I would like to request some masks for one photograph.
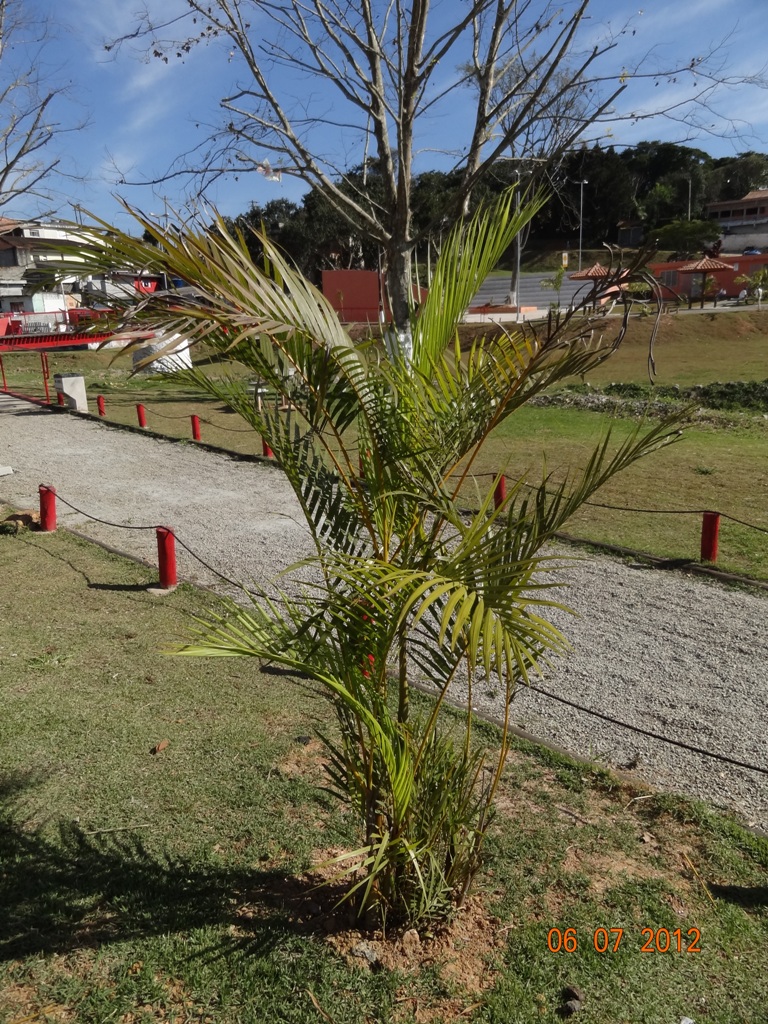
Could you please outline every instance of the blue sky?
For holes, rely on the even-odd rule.
[[[69,125],[87,119],[88,125],[58,140],[63,164],[88,180],[61,182],[58,215],[71,219],[73,203],[125,228],[131,223],[113,198],[117,192],[149,213],[163,214],[165,204],[180,210],[190,201],[183,181],[170,181],[152,188],[121,185],[119,179],[145,180],[160,176],[178,155],[203,140],[207,126],[218,120],[218,101],[238,78],[238,61],[224,41],[197,48],[182,62],[171,59],[168,64],[142,55],[140,45],[125,44],[116,57],[105,50],[104,42],[134,28],[133,13],[139,5],[130,0],[24,0],[25,7],[51,19],[54,37],[45,53],[50,80],[68,86],[57,107],[58,120]],[[701,55],[718,44],[729,75],[739,78],[757,74],[763,67],[766,37],[765,0],[743,0],[739,4],[716,0],[690,0],[674,6],[665,0],[593,0],[585,39],[603,36],[607,23],[617,29],[631,19],[631,26],[605,64],[606,72],[617,77],[653,47],[660,63]],[[722,132],[725,118],[738,118],[741,137],[733,141],[705,135],[689,142],[718,157],[752,149],[768,152],[768,92],[744,84],[723,89],[707,122]],[[288,175],[278,184],[253,174],[217,182],[204,198],[229,216],[246,210],[252,201],[263,203],[278,197],[298,199],[306,187]],[[434,151],[461,142],[461,97],[447,116],[435,120],[417,167],[441,166],[443,158]],[[644,85],[629,79],[629,88],[619,102],[624,108],[650,111],[679,100],[686,85],[665,82]],[[684,140],[684,127],[660,119],[619,125],[603,143],[621,145],[648,139]],[[355,133],[324,131],[321,144],[342,163],[356,164],[360,157]],[[150,6],[169,14],[183,8],[183,0],[150,0]],[[7,216],[30,216],[39,211],[31,204],[18,203],[2,212]],[[287,86],[297,99],[307,87],[296,79]],[[461,0],[438,0],[435,7],[444,11]]]

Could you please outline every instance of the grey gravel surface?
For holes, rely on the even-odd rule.
[[[731,588],[676,571],[659,571],[592,554],[561,569],[565,587],[560,598],[578,612],[576,617],[552,614],[573,644],[573,652],[558,662],[539,685],[553,693],[629,724],[768,769],[768,595]],[[289,563],[312,553],[312,545],[290,488],[278,468],[236,460],[198,448],[111,429],[105,425],[30,407],[0,395],[0,464],[11,466],[14,474],[0,478],[0,498],[20,507],[36,507],[38,483],[53,485],[60,496],[90,516],[129,526],[165,524],[209,565],[236,580],[266,582]],[[768,775],[737,768],[629,731],[520,687],[513,703],[513,722],[539,737],[668,790],[705,799],[736,811],[748,824],[768,832]],[[58,502],[59,523],[156,564],[156,538],[153,531],[104,526]],[[182,549],[178,549],[179,572],[185,579],[220,587],[217,577]],[[493,686],[476,692],[477,709],[498,716],[503,711]]]

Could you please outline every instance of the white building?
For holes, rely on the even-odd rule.
[[[706,205],[707,217],[717,223],[723,244],[723,253],[742,254],[745,249],[754,248],[768,251],[768,189],[757,189],[750,192],[741,199],[713,203]]]
[[[72,240],[71,228],[63,222],[43,223],[11,220],[0,217],[0,313],[52,313],[79,306],[81,286],[79,275],[74,274],[61,285],[52,289],[44,287],[46,264],[62,257],[52,249],[56,242]]]

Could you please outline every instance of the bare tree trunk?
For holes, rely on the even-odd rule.
[[[52,45],[47,17],[37,18],[28,10],[29,4],[22,0],[0,0],[0,73],[2,77],[0,116],[0,208],[27,196],[50,202],[57,192],[49,182],[64,173],[61,154],[52,152],[51,144],[66,132],[79,130],[84,125],[76,123],[67,128],[58,120],[55,111],[66,87],[54,83],[48,72],[47,46]]]
[[[411,325],[412,282],[411,271],[412,246],[402,246],[388,251],[386,259],[386,288],[392,316],[393,328],[386,340],[390,357],[397,355],[404,359],[407,365],[411,363],[413,347]]]

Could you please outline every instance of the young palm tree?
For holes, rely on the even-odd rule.
[[[161,245],[153,248],[112,229],[95,245],[92,237],[76,253],[95,270],[127,264],[188,281],[194,288],[152,298],[126,312],[127,327],[165,331],[169,347],[205,342],[221,362],[238,361],[291,403],[290,415],[266,405],[258,411],[241,379],[193,369],[185,380],[230,405],[266,439],[293,488],[315,543],[312,575],[300,564],[292,594],[252,592],[248,604],[229,602],[181,652],[188,655],[251,656],[282,664],[317,680],[333,704],[339,724],[338,737],[324,736],[330,786],[356,809],[361,828],[361,845],[337,863],[361,912],[412,924],[447,914],[462,901],[475,874],[507,751],[506,730],[492,755],[478,748],[472,730],[473,693],[479,681],[494,678],[507,696],[551,655],[566,649],[566,640],[545,616],[553,604],[543,548],[574,512],[612,475],[677,436],[668,424],[637,431],[616,448],[607,435],[583,469],[556,486],[546,477],[533,489],[518,480],[497,509],[492,481],[474,512],[462,509],[461,493],[491,432],[532,397],[567,376],[588,372],[621,342],[627,322],[618,318],[611,341],[595,340],[594,322],[580,313],[553,315],[534,331],[494,329],[462,353],[456,325],[480,282],[543,202],[538,196],[515,207],[512,191],[454,232],[442,253],[428,297],[413,318],[413,355],[408,362],[371,341],[353,344],[326,299],[292,269],[265,236],[263,268],[251,263],[243,237],[229,235],[224,225],[170,235],[137,214],[139,222]],[[441,709],[457,686],[464,695],[464,722],[459,733],[445,724]],[[426,712],[411,713],[411,687],[416,679],[428,679],[436,696]],[[621,270],[622,284],[643,272]]]

